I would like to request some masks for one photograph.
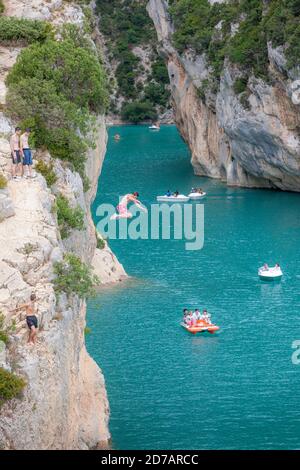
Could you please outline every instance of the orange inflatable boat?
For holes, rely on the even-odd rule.
[[[216,332],[220,329],[219,326],[209,323],[204,320],[198,320],[195,325],[190,326],[182,322],[181,326],[191,333],[194,334],[205,332],[210,332],[208,333],[213,334]]]

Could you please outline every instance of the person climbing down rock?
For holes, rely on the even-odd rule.
[[[29,331],[28,343],[30,343],[35,344],[38,331],[38,320],[36,315],[37,311],[36,301],[37,301],[35,293],[32,293],[30,297],[30,302],[29,302],[18,307],[14,310],[16,312],[22,310],[26,310],[26,320]]]
[[[32,153],[29,144],[29,138],[31,130],[30,128],[27,128],[20,138],[20,151],[23,158],[23,169],[27,168],[27,171],[25,175],[26,178],[33,178],[32,171]]]
[[[21,129],[18,127],[15,128],[15,133],[11,136],[10,143],[11,152],[12,160],[12,178],[14,179],[18,179],[18,171],[20,168],[20,178],[22,175],[22,164],[21,160],[20,141]]]

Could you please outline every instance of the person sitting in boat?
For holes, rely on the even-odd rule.
[[[280,269],[280,267],[279,263],[276,263],[275,266],[276,269]]]
[[[174,197],[178,197],[179,193],[177,189],[173,194]]]
[[[171,197],[172,195],[171,191],[169,189],[166,193],[167,198],[168,197]]]
[[[266,262],[263,266],[262,270],[264,271],[268,271],[269,269],[269,267],[267,263]]]
[[[200,321],[202,316],[200,311],[199,309],[195,309],[195,310],[194,314],[197,321],[198,321],[199,319]]]
[[[183,311],[183,322],[188,325],[190,324],[190,319],[191,321],[190,315],[188,309],[185,308]]]
[[[203,194],[203,192],[202,188],[197,188],[197,191],[196,192],[200,194]]]
[[[196,193],[197,191],[197,189],[193,187],[191,190],[191,193]]]
[[[203,314],[202,316],[204,321],[210,324],[211,324],[211,316],[206,309],[203,310]]]

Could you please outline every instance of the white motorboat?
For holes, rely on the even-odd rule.
[[[258,276],[259,276],[261,280],[273,281],[274,280],[279,280],[282,278],[283,274],[282,270],[281,270],[280,266],[271,267],[267,267],[263,266],[264,267],[259,268],[258,272]]]
[[[153,130],[160,130],[160,127],[156,125],[152,125],[148,127],[150,128],[148,129]]]
[[[188,197],[192,200],[198,200],[202,199],[206,197],[206,192],[194,192],[190,193]]]
[[[158,202],[177,203],[184,202],[188,202],[190,198],[187,196],[180,194],[177,196],[172,196],[174,195],[168,196],[167,195],[161,196],[157,196],[157,200]]]

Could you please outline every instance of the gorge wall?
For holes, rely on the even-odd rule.
[[[288,68],[283,46],[272,47],[272,43],[268,42],[268,81],[251,75],[248,80],[246,93],[239,93],[234,89],[236,80],[242,75],[240,69],[226,58],[223,64],[218,88],[213,90],[205,87],[213,74],[205,53],[200,54],[191,48],[178,52],[173,40],[175,29],[170,13],[170,2],[163,0],[150,0],[147,8],[156,28],[161,52],[167,63],[176,122],[181,133],[191,150],[193,167],[196,174],[222,179],[229,185],[252,187],[275,188],[300,192],[300,67]],[[231,34],[233,37],[238,28],[238,24],[231,24]],[[216,27],[216,35],[222,26],[222,20]],[[269,2],[260,2],[267,7]],[[210,1],[211,5],[217,1]]]
[[[34,180],[23,179],[15,181],[10,179],[10,153],[9,138],[15,124],[5,116],[5,103],[6,91],[5,78],[22,48],[11,45],[0,47],[0,89],[1,93],[0,132],[0,169],[8,181],[6,188],[0,190],[0,311],[4,316],[6,325],[15,325],[6,348],[1,342],[0,355],[0,367],[13,372],[25,379],[26,385],[22,396],[6,403],[0,407],[0,449],[89,449],[101,445],[106,446],[110,437],[108,428],[109,408],[102,372],[86,351],[84,336],[86,303],[77,296],[56,295],[53,283],[53,264],[63,259],[64,253],[72,252],[88,265],[92,264],[102,283],[120,281],[126,274],[106,243],[103,249],[97,249],[96,233],[90,212],[90,206],[96,192],[99,174],[106,149],[107,136],[104,116],[98,116],[96,123],[96,146],[88,151],[85,171],[91,183],[89,191],[84,192],[82,179],[74,170],[59,160],[55,159],[45,150],[36,152],[33,156],[45,162],[52,162],[57,181],[50,189],[39,172]],[[82,27],[85,20],[84,12],[79,5],[59,0],[34,0],[27,2],[20,0],[6,0],[4,15],[46,20],[56,25],[68,22]],[[72,206],[80,206],[84,214],[84,229],[71,231],[62,241],[54,208],[56,194],[63,194]],[[32,291],[36,292],[40,327],[37,345],[26,345],[28,333],[24,316],[12,310],[17,306],[28,301]]]

